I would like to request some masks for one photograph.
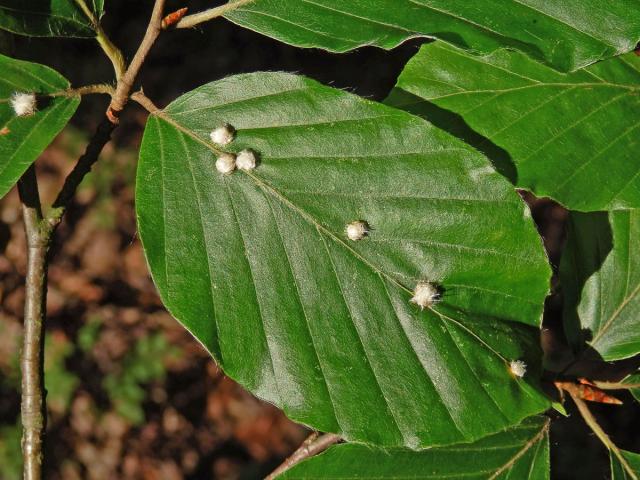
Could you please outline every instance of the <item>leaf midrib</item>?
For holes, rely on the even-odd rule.
[[[539,82],[517,87],[486,89],[472,89],[474,90],[465,89],[459,92],[454,92],[437,96],[424,96],[423,92],[417,92],[406,88],[399,84],[400,87],[408,92],[421,97],[423,101],[393,104],[398,107],[404,107],[418,105],[425,102],[439,100],[464,95],[476,95],[488,93],[507,93],[526,90],[534,88],[551,87],[557,87],[565,89],[591,89],[595,87],[628,90],[630,94],[636,93],[640,88],[636,85],[622,84],[618,84],[607,82],[545,82]]]
[[[296,205],[279,191],[251,172],[242,170],[240,172],[250,177],[258,185],[270,191],[282,202],[290,208],[297,212],[300,216],[318,228],[348,251],[356,258],[371,269],[378,274],[383,276],[409,295],[412,296],[413,292],[411,288],[407,287],[401,282],[372,264],[355,250],[347,243],[330,230],[320,223],[316,221],[314,217]],[[218,154],[224,151],[201,138],[194,132],[176,121],[164,111],[158,111],[151,114],[173,126],[207,148]],[[528,300],[501,292],[496,292],[498,293],[513,297],[525,302],[532,303]],[[463,201],[475,201],[475,199],[466,199]],[[458,199],[450,199],[454,201]]]

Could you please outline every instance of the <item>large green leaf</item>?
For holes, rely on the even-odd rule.
[[[493,479],[541,480],[548,479],[550,474],[548,432],[549,420],[543,417],[534,417],[511,429],[482,439],[474,443],[435,448],[418,452],[400,449],[380,449],[354,444],[344,444],[333,447],[326,452],[303,462],[277,478],[284,480],[303,479],[381,479],[434,479]]]
[[[408,63],[387,103],[422,116],[452,131],[489,155],[499,169],[519,187],[531,190],[535,195],[552,197],[571,209],[585,211],[640,207],[640,164],[637,153],[640,143],[636,118],[640,110],[640,58],[632,54],[605,61],[574,73],[562,74],[540,64],[519,53],[503,50],[484,57],[473,56],[440,42],[436,42],[422,47],[418,54]]]
[[[0,55],[0,116],[0,197],[5,195],[66,124],[75,111],[80,101],[79,97],[58,96],[46,98],[47,94],[64,92],[69,86],[69,82],[54,70],[42,65],[16,60]],[[38,109],[33,115],[17,117],[9,103],[13,92],[34,93],[44,96],[38,98]]]
[[[225,14],[227,18],[240,25],[288,43],[304,47],[317,47],[341,53],[368,44],[389,49],[412,37],[421,36],[434,37],[474,52],[487,53],[502,47],[517,49],[562,70],[573,70],[612,56],[633,50],[640,37],[640,4],[635,0],[572,0],[563,2],[543,0],[486,0],[481,3],[462,0],[256,0]]]
[[[610,451],[611,469],[611,480],[638,480],[640,477],[640,454],[626,451],[621,451],[622,455],[626,461],[632,472],[625,468],[617,457]]]
[[[549,405],[535,387],[538,325],[549,276],[546,258],[526,206],[486,159],[458,140],[414,116],[288,73],[258,73],[232,77],[200,87],[178,99],[162,112],[151,116],[145,131],[138,170],[136,200],[140,234],[154,279],[167,308],[211,351],[227,373],[256,394],[282,407],[291,417],[325,431],[339,432],[348,438],[388,445],[418,446],[472,440],[515,423]],[[262,158],[256,170],[223,175],[215,169],[215,149],[208,139],[211,129],[227,121],[239,131],[231,149],[253,148]],[[421,311],[409,301],[413,287],[422,279],[440,284],[444,299],[435,308]],[[371,225],[370,235],[356,242],[346,239],[345,224],[360,219]],[[510,374],[509,360],[523,358],[533,369],[521,380]]]
[[[586,214],[571,212],[569,220],[568,242],[563,255],[560,269],[565,301],[565,330],[570,342],[578,349],[586,343],[608,361],[630,357],[640,353],[640,238],[640,210],[600,212]]]
[[[94,27],[75,0],[0,0],[0,28],[18,34],[31,36],[50,37],[95,37]],[[103,12],[103,6],[104,0],[86,0],[87,7],[91,10],[96,19],[100,18]]]

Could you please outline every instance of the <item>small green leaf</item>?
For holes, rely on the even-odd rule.
[[[429,479],[433,480],[468,479],[497,479],[544,480],[549,478],[549,442],[548,438],[549,420],[543,417],[535,417],[526,420],[518,426],[472,443],[435,448],[418,452],[401,449],[382,449],[354,444],[337,445],[322,454],[302,462],[277,478],[284,480],[305,479],[347,480],[352,479]]]
[[[477,439],[549,407],[535,383],[539,368],[538,329],[543,301],[548,288],[549,266],[526,206],[486,159],[463,143],[414,116],[295,75],[280,73],[258,73],[227,78],[187,93],[148,120],[138,165],[136,203],[140,234],[154,279],[167,309],[208,348],[228,374],[257,395],[281,406],[290,417],[324,431],[333,431],[351,439],[386,445],[415,447]],[[260,154],[257,169],[224,175],[216,170],[216,148],[209,139],[212,130],[228,122],[238,131],[231,150],[252,149]],[[443,301],[422,311],[409,301],[416,283],[427,280],[440,287]],[[370,234],[358,242],[347,239],[345,225],[358,219],[368,222]],[[524,359],[531,369],[519,380],[509,372],[510,360]]]
[[[612,480],[638,480],[640,477],[640,454],[622,450],[621,453],[628,465],[628,468],[625,468],[620,460],[615,456],[613,452],[610,452],[611,470],[611,476]]]
[[[587,214],[571,212],[569,219],[568,241],[562,259],[560,271],[565,301],[564,321],[567,337],[575,349],[583,348],[586,343],[608,361],[627,358],[640,353],[640,254],[640,210],[598,212]]]
[[[640,164],[637,160],[637,151],[640,144],[636,119],[640,108],[640,58],[632,54],[608,60],[570,74],[561,74],[530,59],[523,54],[502,50],[484,57],[473,56],[439,41],[422,47],[418,54],[408,63],[386,103],[422,116],[461,137],[487,154],[499,170],[517,186],[531,191],[539,196],[550,196],[570,209],[584,211],[640,207]]]
[[[0,77],[0,197],[4,196],[68,122],[75,111],[80,101],[79,97],[59,96],[48,97],[49,94],[61,93],[69,87],[69,82],[54,70],[42,65],[17,60],[0,55],[0,69],[3,73]],[[17,116],[11,104],[11,97],[16,92],[37,94],[37,110],[33,115]]]
[[[633,385],[633,388],[629,388],[630,393],[633,395],[636,400],[640,401],[640,372],[636,372],[627,376],[621,383],[628,385]]]
[[[44,37],[95,37],[95,32],[93,23],[82,10],[76,0],[0,0],[0,28],[21,35]],[[102,16],[104,0],[86,0],[87,6],[91,11],[96,20]]]
[[[640,37],[640,4],[635,0],[572,0],[568,2],[552,2],[541,0],[494,0],[481,3],[458,0],[256,0],[225,14],[226,18],[242,26],[296,46],[322,48],[330,51],[343,52],[367,45],[391,48],[410,38],[418,36],[434,37],[476,53],[488,53],[504,47],[519,50],[564,71],[574,70],[606,58],[633,50]]]

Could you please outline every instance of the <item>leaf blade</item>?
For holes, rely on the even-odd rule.
[[[349,438],[387,445],[418,445],[450,442],[511,424],[549,405],[534,385],[510,376],[507,359],[524,357],[534,372],[540,356],[535,339],[550,270],[525,206],[507,185],[475,151],[415,117],[291,74],[259,73],[216,81],[186,94],[150,120],[141,149],[136,198],[141,237],[154,279],[167,308],[205,345],[229,375],[258,395],[284,408],[291,417],[325,431],[339,431]],[[261,154],[257,170],[223,176],[213,168],[215,147],[208,140],[209,131],[225,121],[238,130],[232,149],[252,148]],[[408,303],[412,288],[422,276],[443,284],[446,301],[422,313]],[[365,218],[373,229],[365,241],[349,243],[343,228],[353,218]],[[478,405],[490,413],[480,419],[468,415]],[[428,404],[439,422],[431,422],[421,405]],[[432,251],[417,240],[424,237],[433,239]],[[502,220],[485,224],[484,216],[497,216]],[[510,226],[520,241],[507,239]],[[375,412],[375,418],[363,418],[363,412]]]
[[[332,447],[324,453],[302,462],[278,477],[282,479],[310,479],[321,478],[326,479],[377,478],[410,479],[481,478],[501,478],[506,472],[510,478],[531,479],[541,480],[549,478],[549,467],[548,420],[537,417],[526,420],[519,426],[483,439],[471,444],[460,444],[449,447],[441,447],[417,452],[400,449],[374,449],[370,447],[354,444],[343,444]]]
[[[640,80],[640,60],[634,54],[611,59],[570,74],[561,74],[514,52],[502,51],[483,57],[470,56],[461,50],[437,42],[425,46],[407,65],[387,103],[438,122],[438,115],[445,116],[439,123],[459,123],[458,131],[453,132],[488,154],[507,177],[517,186],[531,191],[539,196],[549,196],[573,210],[588,211],[640,207],[640,168],[633,155],[637,144],[637,123],[625,121],[639,106],[637,91]],[[593,190],[591,180],[596,175],[600,180],[599,188]]]
[[[622,450],[621,453],[633,473],[629,472],[623,465],[621,461],[610,451],[611,475],[612,480],[637,480],[640,476],[640,455],[636,453]]]
[[[433,37],[476,52],[485,54],[505,47],[519,50],[562,71],[571,71],[609,57],[633,50],[640,37],[640,27],[631,12],[639,13],[637,4],[630,1],[619,2],[565,2],[561,7],[548,2],[515,0],[508,2],[485,2],[481,10],[466,2],[458,2],[431,0],[356,0],[349,2],[334,0],[303,0],[292,3],[285,0],[256,0],[225,14],[226,18],[242,26],[293,45],[305,47],[317,47],[337,52],[343,52],[367,45],[374,45],[388,49],[417,36]],[[603,20],[596,23],[593,18]]]
[[[71,37],[90,38],[96,35],[94,26],[74,0],[33,0],[27,3],[20,0],[0,0],[0,29],[6,30],[21,35],[41,37]],[[92,0],[88,5],[96,19],[101,19],[104,7],[103,0]]]
[[[640,352],[640,337],[637,333],[637,314],[640,303],[640,271],[638,260],[633,252],[637,251],[638,235],[640,231],[640,210],[621,211],[583,214],[572,212],[570,216],[569,238],[560,269],[565,292],[565,329],[571,344],[577,349],[583,348],[585,341],[608,361],[630,357]]]
[[[66,124],[76,110],[80,100],[76,97],[45,97],[49,94],[59,93],[69,88],[69,82],[52,69],[38,64],[16,60],[0,55],[0,67],[3,71],[3,76],[0,80],[0,127],[4,132],[0,137],[0,198],[6,194]],[[34,93],[44,97],[38,99],[39,109],[33,115],[21,117],[16,116],[10,104],[11,95],[15,92]]]

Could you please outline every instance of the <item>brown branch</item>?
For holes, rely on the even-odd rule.
[[[128,101],[130,93],[140,69],[144,62],[149,52],[162,30],[162,23],[165,0],[156,0],[154,6],[148,26],[140,45],[126,71],[119,80],[111,102],[107,111],[107,116],[112,123],[118,123],[118,118],[121,112]]]
[[[24,329],[21,359],[22,381],[21,417],[23,429],[22,446],[25,480],[40,480],[43,455],[43,440],[46,422],[45,396],[43,372],[43,355],[44,343],[43,327],[45,318],[47,263],[46,259],[49,247],[51,231],[42,220],[42,215],[35,171],[35,167],[32,164],[17,184],[22,205],[25,233],[28,247],[24,315]]]
[[[304,460],[320,453],[341,440],[341,437],[335,434],[326,434],[319,436],[317,432],[314,432],[305,440],[301,446],[267,477],[264,480],[274,480],[283,473]]]
[[[119,122],[118,116],[128,101],[133,84],[148,53],[155,42],[162,28],[162,23],[165,0],[156,0],[146,32],[134,57],[124,74],[119,78],[115,91],[108,86],[92,86],[92,90],[104,90],[112,95],[112,99],[107,111],[107,115],[101,122],[89,143],[84,154],[79,159],[77,163],[66,179],[62,188],[52,206],[52,210],[47,219],[51,227],[55,228],[60,222],[68,206],[83,178],[89,173]]]
[[[116,127],[107,117],[103,117],[103,119],[89,143],[85,151],[67,177],[56,199],[52,204],[52,208],[47,217],[47,220],[51,228],[55,229],[60,222],[78,187],[84,178],[90,171],[92,167],[96,162],[102,150],[111,138],[112,133]]]

